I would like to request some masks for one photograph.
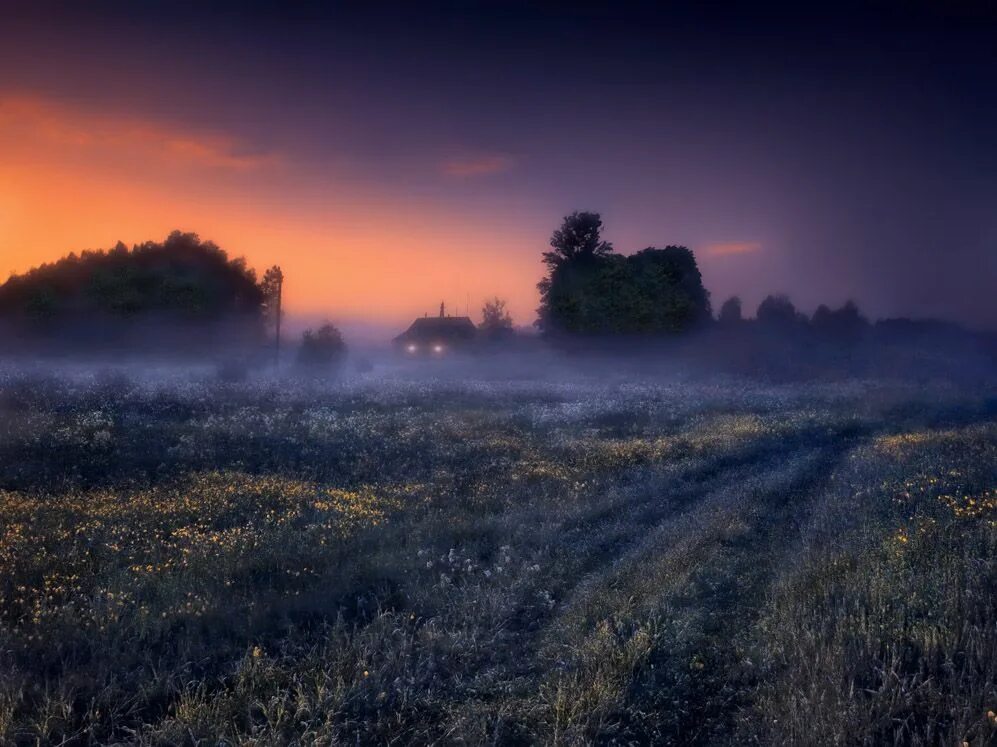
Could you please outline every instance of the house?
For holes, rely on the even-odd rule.
[[[393,339],[394,348],[405,354],[416,356],[438,356],[468,348],[475,342],[478,332],[476,327],[468,316],[449,316],[445,314],[444,304],[440,303],[440,316],[434,317],[427,316],[415,320],[407,330]]]

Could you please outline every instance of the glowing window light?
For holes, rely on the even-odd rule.
[[[443,346],[439,344],[437,344],[433,346],[433,350],[435,353],[439,353],[443,352]]]
[[[410,353],[414,353],[418,350],[417,345],[413,344],[409,344],[407,347],[407,351]]]

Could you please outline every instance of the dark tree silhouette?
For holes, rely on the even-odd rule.
[[[478,327],[486,337],[495,338],[506,336],[512,333],[513,321],[507,309],[506,300],[495,297],[486,301],[482,308],[482,322]]]
[[[815,333],[834,341],[841,342],[852,342],[861,337],[869,329],[869,322],[861,313],[855,303],[850,300],[837,310],[832,310],[822,304],[815,311],[811,320],[811,324]]]
[[[543,252],[543,260],[548,268],[548,275],[538,284],[541,300],[537,324],[544,332],[563,332],[574,333],[598,331],[593,329],[592,288],[602,268],[600,261],[612,257],[612,245],[601,239],[602,220],[598,213],[576,212],[565,217],[560,228],[555,231],[550,240],[551,251]]]
[[[565,263],[597,257],[603,257],[612,253],[613,249],[612,245],[601,238],[602,222],[601,217],[598,213],[577,211],[565,217],[561,227],[555,231],[550,240],[551,251],[543,253],[543,260],[551,270]]]
[[[297,362],[300,367],[314,371],[330,371],[341,365],[345,358],[346,352],[346,345],[339,330],[333,324],[326,322],[315,331],[307,330],[303,333],[301,343],[298,351]]]
[[[614,254],[611,245],[601,239],[602,220],[596,213],[573,213],[565,218],[564,222],[551,238],[552,251],[543,254],[549,273],[538,285],[541,296],[538,325],[545,333],[585,334],[590,335],[668,333],[681,332],[711,317],[709,295],[704,287],[693,253],[685,247],[671,246],[660,249],[649,247],[629,257]]]
[[[241,258],[232,259],[214,243],[201,240],[196,234],[174,231],[162,242],[146,242],[129,249],[122,242],[107,251],[85,251],[33,269],[0,285],[0,320],[18,348],[93,353],[109,349],[185,354],[234,346],[239,348],[258,345],[262,338],[262,312],[264,296],[254,273]]]
[[[761,302],[756,312],[757,321],[764,326],[775,328],[789,328],[806,321],[806,317],[799,313],[789,297],[783,294],[771,294]]]
[[[267,269],[261,282],[260,287],[263,294],[263,313],[267,326],[273,329],[274,337],[274,355],[275,365],[279,364],[282,315],[282,289],[284,277],[283,273],[279,266],[275,265]]]
[[[169,312],[197,318],[210,318],[232,313],[260,314],[264,296],[256,283],[255,275],[242,258],[232,260],[212,242],[202,242],[196,234],[173,231],[163,243],[147,242],[130,250],[121,242],[109,251],[85,251],[79,257],[74,254],[12,277],[0,287],[0,315],[42,317],[53,321],[66,315],[78,320],[89,315],[133,316],[147,312]]]
[[[728,325],[732,325],[737,324],[743,321],[741,299],[737,296],[732,296],[725,301],[720,310],[718,320],[721,324]]]
[[[681,332],[710,319],[712,314],[708,292],[703,285],[702,278],[692,251],[682,246],[668,246],[663,249],[649,247],[627,258],[640,301],[640,311],[628,321],[632,331],[647,332]]]
[[[279,297],[281,291],[283,279],[283,274],[279,267],[273,266],[265,271],[263,278],[260,283],[260,288],[263,295],[263,300],[262,309],[267,321],[268,326],[276,326]]]

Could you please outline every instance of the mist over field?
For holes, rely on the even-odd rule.
[[[533,351],[482,361],[405,361],[385,354],[335,379],[263,371],[232,381],[211,364],[5,364],[0,374],[0,733],[7,742],[183,743],[448,742],[456,735],[471,743],[707,742],[736,744],[989,742],[997,732],[991,711],[997,680],[997,608],[997,407],[992,372],[958,378],[903,376],[783,381],[703,371],[651,357],[644,366],[600,356]]]

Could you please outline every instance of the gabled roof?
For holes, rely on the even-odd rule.
[[[477,330],[470,318],[465,316],[458,317],[442,316],[417,318],[406,331],[394,338],[394,342],[398,343],[410,341],[422,341],[426,342],[436,340],[443,341],[470,340],[477,334]]]

